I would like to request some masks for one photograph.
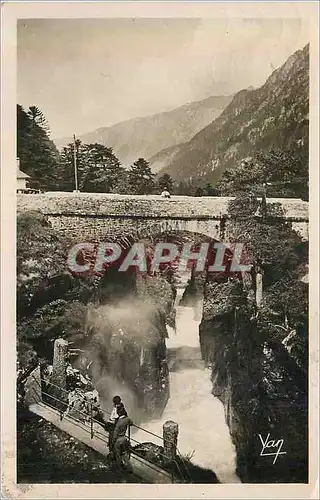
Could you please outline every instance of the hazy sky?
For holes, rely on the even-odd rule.
[[[296,50],[301,48],[309,41],[305,25],[298,19],[285,20],[269,19],[260,20],[246,19],[172,19],[56,19],[20,20],[18,24],[18,102],[25,107],[36,105],[43,111],[50,125],[53,138],[80,134],[133,117],[142,116],[172,109],[180,105],[212,95],[228,94],[250,86],[260,86],[274,69],[278,67]]]

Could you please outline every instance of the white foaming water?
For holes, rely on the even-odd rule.
[[[199,321],[194,319],[194,308],[177,306],[176,332],[168,326],[169,339],[167,339],[167,348],[170,372],[170,398],[161,418],[141,424],[144,428],[158,435],[162,435],[162,425],[168,420],[173,420],[179,424],[178,448],[181,454],[193,455],[192,462],[200,466],[213,470],[222,483],[241,483],[235,471],[236,463],[236,455],[225,419],[223,404],[211,394],[212,386],[210,378],[210,370],[205,368],[201,360],[199,341]],[[140,442],[154,439],[142,431],[138,431],[134,436]],[[182,294],[183,290],[179,289],[177,296],[177,304]]]

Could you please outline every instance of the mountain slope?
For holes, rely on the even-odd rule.
[[[128,165],[140,157],[149,158],[160,150],[185,142],[192,138],[196,133],[215,119],[231,101],[232,96],[213,96],[202,100],[184,105],[171,111],[161,113],[145,117],[133,119],[116,124],[110,127],[101,128],[87,134],[77,137],[85,143],[92,143],[97,142],[113,148],[117,156],[124,165]],[[56,139],[55,144],[60,148],[72,141],[72,138]]]
[[[184,142],[179,144],[175,145],[161,150],[154,155],[148,160],[150,164],[152,171],[157,174],[160,171],[167,165],[172,162],[176,155],[178,154],[185,144]]]
[[[240,160],[261,150],[272,148],[284,149],[299,147],[308,147],[309,67],[309,45],[292,55],[283,66],[273,72],[264,85],[257,89],[240,91],[234,97],[230,103],[216,120],[204,128],[185,144],[180,145],[179,150],[174,153],[161,171],[169,173],[174,179],[183,181],[187,180],[197,185],[207,182],[215,183],[225,170],[236,166]]]

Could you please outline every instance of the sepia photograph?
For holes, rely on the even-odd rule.
[[[275,6],[272,16],[222,15],[165,16],[129,15],[102,17],[20,16],[16,21],[15,156],[14,160],[15,232],[15,374],[15,464],[17,485],[56,485],[116,484],[161,485],[248,485],[307,485],[310,481],[310,376],[311,336],[309,291],[310,179],[310,84],[312,39],[308,18],[278,15]]]

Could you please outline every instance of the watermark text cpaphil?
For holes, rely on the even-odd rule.
[[[189,242],[182,245],[166,242],[159,242],[153,248],[140,242],[132,244],[130,248],[125,249],[119,244],[115,242],[101,242],[97,244],[86,242],[76,244],[70,248],[67,258],[67,267],[72,273],[81,274],[89,273],[96,274],[100,273],[109,266],[117,264],[118,271],[125,272],[132,267],[143,273],[149,272],[153,273],[158,271],[164,266],[174,264],[180,272],[185,272],[192,261],[196,272],[207,271],[211,273],[243,273],[250,272],[252,266],[246,262],[246,256],[243,243],[236,243],[230,246],[217,241],[212,245],[205,243],[198,245]]]

